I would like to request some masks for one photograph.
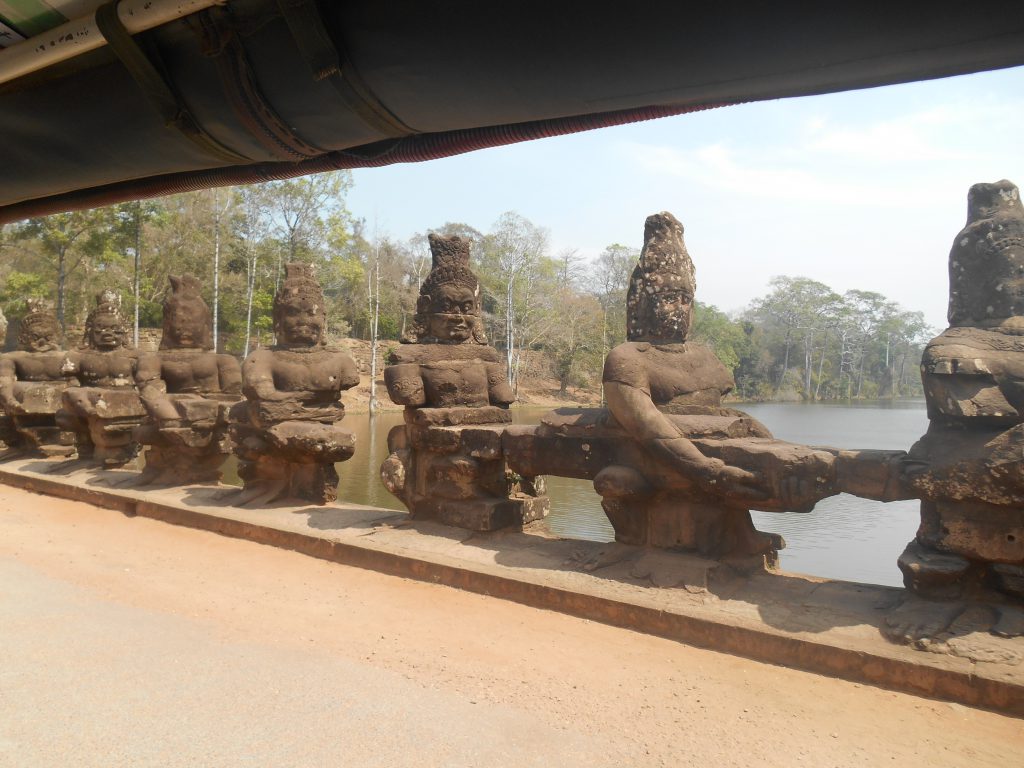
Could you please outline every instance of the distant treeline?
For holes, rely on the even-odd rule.
[[[109,287],[121,292],[127,317],[138,313],[140,327],[159,327],[167,274],[193,273],[203,281],[211,307],[215,307],[219,348],[237,354],[272,342],[271,305],[286,261],[316,262],[327,300],[329,335],[371,338],[376,315],[378,339],[399,339],[411,325],[419,288],[432,264],[425,232],[402,242],[348,212],[344,201],[353,179],[346,171],[293,180],[196,192],[19,222],[0,229],[0,307],[15,321],[24,311],[27,296],[52,298],[63,326],[81,325],[97,291]],[[767,294],[733,318],[708,305],[698,306],[692,337],[710,345],[735,375],[738,395],[750,399],[796,398],[821,399],[907,396],[921,393],[917,368],[922,346],[931,333],[920,312],[907,312],[880,294],[853,290],[839,295],[823,284],[803,277],[775,277]],[[605,353],[625,337],[625,290],[640,249],[611,243],[594,261],[586,262],[574,249],[552,254],[547,231],[514,212],[507,212],[484,233],[464,223],[439,223],[435,231],[470,238],[475,268],[482,282],[485,321],[490,341],[505,354],[512,385],[531,378],[552,378],[563,393],[571,387],[598,390]]]

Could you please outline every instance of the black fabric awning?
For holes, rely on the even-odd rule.
[[[711,4],[640,2],[603,6],[588,3],[423,1],[232,0],[228,3],[127,39],[110,30],[111,45],[0,86],[0,221],[203,187],[288,177],[327,169],[419,161],[490,146],[737,102],[838,91],[1024,64],[1024,2],[995,0],[983,6],[964,2],[736,3]]]

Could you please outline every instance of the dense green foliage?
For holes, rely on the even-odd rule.
[[[299,260],[317,264],[327,300],[329,335],[370,338],[375,294],[379,302],[378,334],[381,339],[398,339],[410,328],[419,288],[431,265],[425,232],[402,243],[350,214],[344,202],[352,175],[341,172],[252,186],[204,191],[18,222],[0,230],[0,306],[11,319],[23,315],[27,296],[47,296],[54,300],[64,325],[80,327],[97,291],[110,287],[122,293],[128,317],[135,311],[135,262],[138,255],[138,312],[141,327],[157,327],[168,274],[191,272],[203,281],[211,307],[216,297],[219,347],[237,355],[272,341],[271,304],[286,261]],[[906,312],[879,294],[855,290],[840,296],[822,283],[803,277],[777,277],[767,293],[736,318],[704,304],[697,308],[691,337],[711,346],[736,377],[738,395],[749,398],[832,398],[906,396],[920,393],[917,368],[922,342],[931,334],[919,312]],[[440,223],[435,231],[468,237],[482,286],[486,328],[490,341],[506,355],[510,384],[541,377],[556,381],[562,393],[575,386],[598,391],[604,355],[625,336],[625,293],[640,249],[611,243],[594,261],[585,264],[575,251],[551,254],[546,230],[510,211],[483,233],[463,223]],[[219,291],[213,296],[215,267]]]

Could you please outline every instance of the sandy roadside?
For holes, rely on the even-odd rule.
[[[570,760],[581,765],[836,766],[859,765],[1010,766],[1024,753],[1024,721],[735,658],[611,627],[453,590],[315,560],[290,552],[0,487],[0,687],[0,766],[89,765],[388,765],[495,766],[551,765]]]

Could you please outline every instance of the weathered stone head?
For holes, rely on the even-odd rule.
[[[49,302],[39,298],[28,298],[27,302],[28,310],[21,322],[18,338],[18,349],[31,352],[46,352],[59,349],[60,334],[58,321]]]
[[[185,274],[180,277],[169,275],[170,286],[163,303],[163,331],[160,346],[160,350],[179,349],[212,349],[211,311],[201,295],[199,282],[193,275]]]
[[[313,266],[305,263],[293,262],[285,265],[286,275],[274,299],[273,314],[274,329],[278,346],[285,347],[311,348],[323,345],[323,335],[326,324],[326,309],[322,288],[316,279]]]
[[[671,213],[663,212],[647,217],[645,224],[644,242],[639,261],[632,274],[627,295],[627,340],[668,343],[685,341],[691,324],[693,299],[696,287],[694,267],[683,241],[683,226]]]
[[[122,312],[120,295],[107,288],[96,296],[96,306],[87,316],[83,341],[83,347],[106,352],[127,346],[128,332],[126,319]]]
[[[481,318],[479,281],[470,268],[469,240],[456,236],[447,237],[431,233],[428,238],[432,256],[432,269],[420,289],[413,329],[415,340],[422,343],[467,343],[487,344]]]
[[[951,326],[967,326],[988,327],[1005,326],[1010,318],[1024,316],[1024,213],[1018,189],[1011,181],[1004,180],[993,183],[974,184],[968,193],[968,219],[965,228],[958,234],[951,250],[949,264],[950,288],[948,318]],[[1024,321],[1018,321],[1019,325],[1024,329]]]

